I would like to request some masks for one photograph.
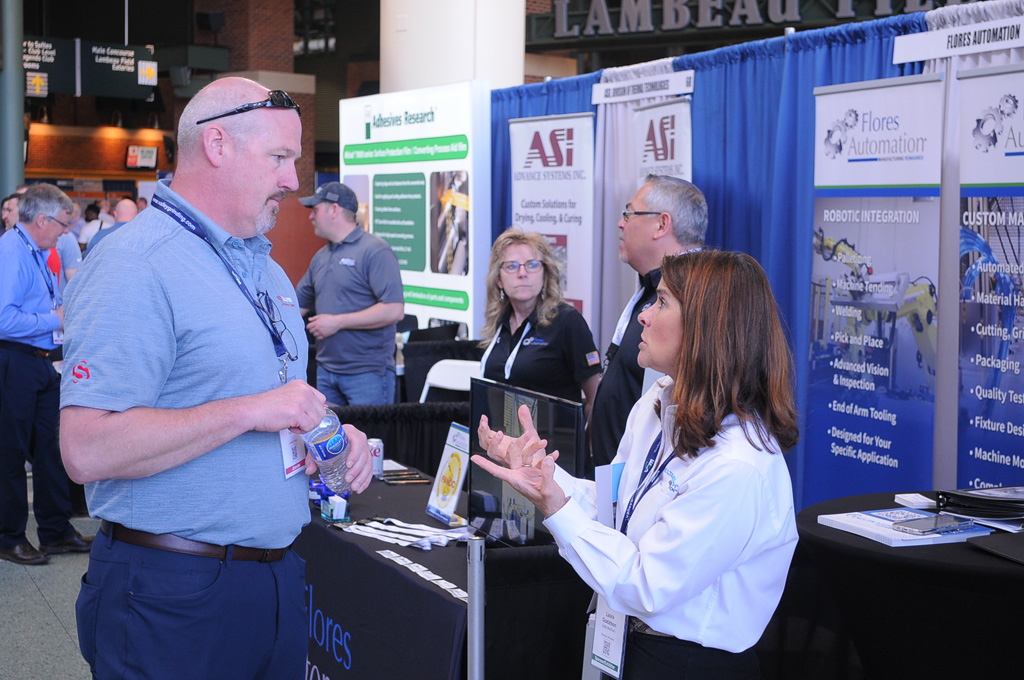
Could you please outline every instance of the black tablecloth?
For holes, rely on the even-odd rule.
[[[989,678],[1022,677],[1021,643],[1024,632],[1024,566],[961,543],[892,548],[868,539],[818,524],[818,515],[897,507],[892,492],[833,499],[804,509],[796,518],[802,547],[806,550],[833,594],[863,663],[867,678],[957,678]]]
[[[296,541],[295,548],[307,561],[307,605],[311,605],[309,663],[316,666],[322,678],[464,678],[467,606],[442,589],[376,553],[388,549],[419,563],[465,590],[467,586],[467,552],[464,543],[426,551],[386,544],[374,539],[343,532],[324,523],[317,515]],[[488,680],[535,678],[578,678],[581,671],[587,607],[591,593],[552,546],[511,548],[488,548],[485,559],[486,602],[485,615],[485,673]],[[430,485],[389,486],[375,480],[367,491],[351,500],[352,519],[383,516],[434,526],[441,525],[424,513]],[[330,643],[337,634],[342,643]],[[466,513],[464,498],[459,513]]]

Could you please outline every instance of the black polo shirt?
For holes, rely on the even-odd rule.
[[[629,412],[640,397],[643,384],[644,370],[637,362],[642,327],[638,319],[639,314],[657,299],[656,289],[661,279],[660,268],[640,277],[643,293],[635,304],[620,345],[610,345],[606,354],[607,365],[596,395],[588,424],[588,436],[591,454],[587,462],[586,475],[592,480],[595,466],[609,464],[615,456],[620,441],[624,433]]]
[[[590,329],[581,314],[570,304],[562,303],[557,315],[547,327],[537,327],[536,311],[528,317],[529,329],[523,338],[526,321],[512,334],[509,326],[510,310],[500,322],[498,337],[484,366],[483,377],[576,402],[581,402],[581,385],[585,380],[601,371],[600,360]],[[522,341],[508,379],[505,378],[505,363],[522,336]]]

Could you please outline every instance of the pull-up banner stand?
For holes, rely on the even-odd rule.
[[[807,447],[804,500],[807,505],[829,498],[862,493],[931,488],[932,474],[936,345],[940,177],[944,102],[941,75],[936,74],[816,88],[815,189],[808,400],[805,436]]]
[[[398,258],[404,288],[406,313],[417,316],[420,328],[449,323],[465,324],[468,338],[475,338],[482,324],[485,299],[483,284],[490,248],[490,134],[490,89],[483,80],[340,100],[341,180],[354,190],[367,214],[369,229],[390,244]]]
[[[594,251],[597,241],[593,233],[594,139],[594,113],[582,113],[515,119],[509,121],[511,172],[512,221],[526,231],[535,231],[545,236],[564,268],[563,289],[566,299],[577,307],[588,323],[592,325],[594,285],[593,276]]]
[[[1024,305],[1024,138],[1024,112],[1019,111],[1024,98],[1024,71],[1019,64],[958,73],[960,100],[959,130],[960,160],[960,376],[957,469],[957,488],[981,488],[1024,484],[1024,358],[1022,318],[1017,311]]]

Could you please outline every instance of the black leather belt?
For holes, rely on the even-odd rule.
[[[219,559],[226,559],[228,547],[196,541],[171,534],[154,534],[128,528],[122,525],[105,520],[101,521],[101,531],[116,540],[135,545],[168,551]],[[245,561],[274,562],[281,560],[292,546],[274,549],[262,549],[237,545],[233,547],[232,559]]]
[[[46,350],[30,345],[18,342],[5,340],[0,340],[0,349],[6,349],[33,356],[35,357],[49,359],[56,350]]]

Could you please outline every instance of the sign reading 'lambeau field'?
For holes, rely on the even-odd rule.
[[[855,2],[851,0],[823,0],[817,3],[798,0],[665,0],[656,4],[651,0],[621,0],[621,7],[609,7],[608,0],[590,0],[587,11],[569,11],[570,0],[553,0],[552,14],[535,16],[529,26],[528,44],[577,40],[594,37],[629,36],[646,33],[660,34],[692,31],[696,29],[726,29],[769,24],[816,26],[884,17],[896,14],[931,10],[953,2],[946,0],[876,0],[872,2]]]

